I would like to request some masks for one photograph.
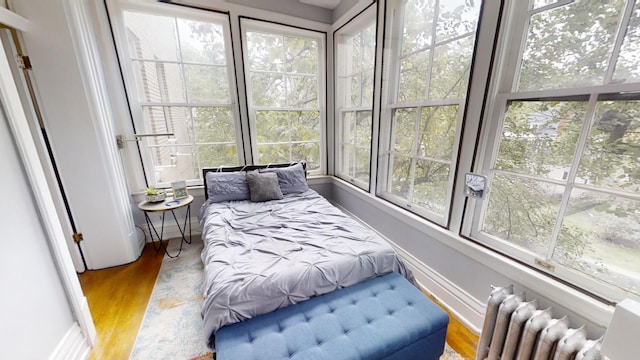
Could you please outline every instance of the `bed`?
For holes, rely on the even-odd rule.
[[[391,272],[398,272],[414,283],[413,276],[388,242],[370,229],[342,212],[323,197],[307,186],[304,163],[258,166],[203,169],[207,199],[201,208],[199,214],[203,243],[202,259],[204,266],[203,294],[204,298],[202,313],[207,344],[213,349],[215,332],[221,327],[244,320]],[[263,190],[255,187],[255,177],[270,182],[272,189],[274,180],[281,193],[274,189],[273,199],[252,201],[252,197]]]

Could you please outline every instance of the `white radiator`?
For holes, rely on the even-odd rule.
[[[600,352],[602,338],[595,340],[587,340],[584,327],[573,329],[569,327],[569,321],[566,317],[558,319],[553,317],[551,309],[538,309],[536,300],[526,301],[524,293],[514,294],[512,285],[505,287],[493,288],[488,300],[484,323],[477,350],[476,360],[601,360],[606,359]]]

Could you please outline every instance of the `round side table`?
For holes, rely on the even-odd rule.
[[[182,250],[183,243],[191,244],[191,215],[190,206],[193,201],[193,196],[189,195],[185,198],[177,199],[168,196],[164,201],[158,202],[152,202],[144,201],[138,204],[138,208],[144,213],[149,233],[151,237],[152,243],[157,252],[163,249],[168,257],[173,258],[178,257]],[[170,255],[167,248],[163,242],[165,222],[165,216],[169,210],[173,217],[181,235],[181,241],[179,250],[176,255]],[[159,233],[149,217],[149,213],[162,213],[162,220]],[[182,227],[175,213],[175,210],[186,207],[186,213]],[[186,235],[187,225],[189,233],[189,240],[186,239]],[[156,237],[160,246],[156,246],[155,241]]]

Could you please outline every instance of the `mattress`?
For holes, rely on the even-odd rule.
[[[413,276],[388,242],[370,229],[342,212],[312,189],[303,193],[286,195],[283,199],[264,202],[230,201],[204,204],[199,212],[204,247],[202,253],[204,268],[203,292],[204,298],[202,310],[205,334],[208,345],[213,348],[215,332],[224,326],[250,318],[391,272],[398,272],[414,283]]]

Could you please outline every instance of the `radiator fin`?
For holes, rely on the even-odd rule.
[[[570,322],[567,317],[554,318],[551,307],[540,311],[536,300],[527,301],[525,293],[513,294],[513,285],[503,287],[494,287],[488,299],[486,313],[476,355],[477,360],[606,360],[600,351],[603,338],[596,340],[587,340],[585,326],[575,329],[569,328]]]

